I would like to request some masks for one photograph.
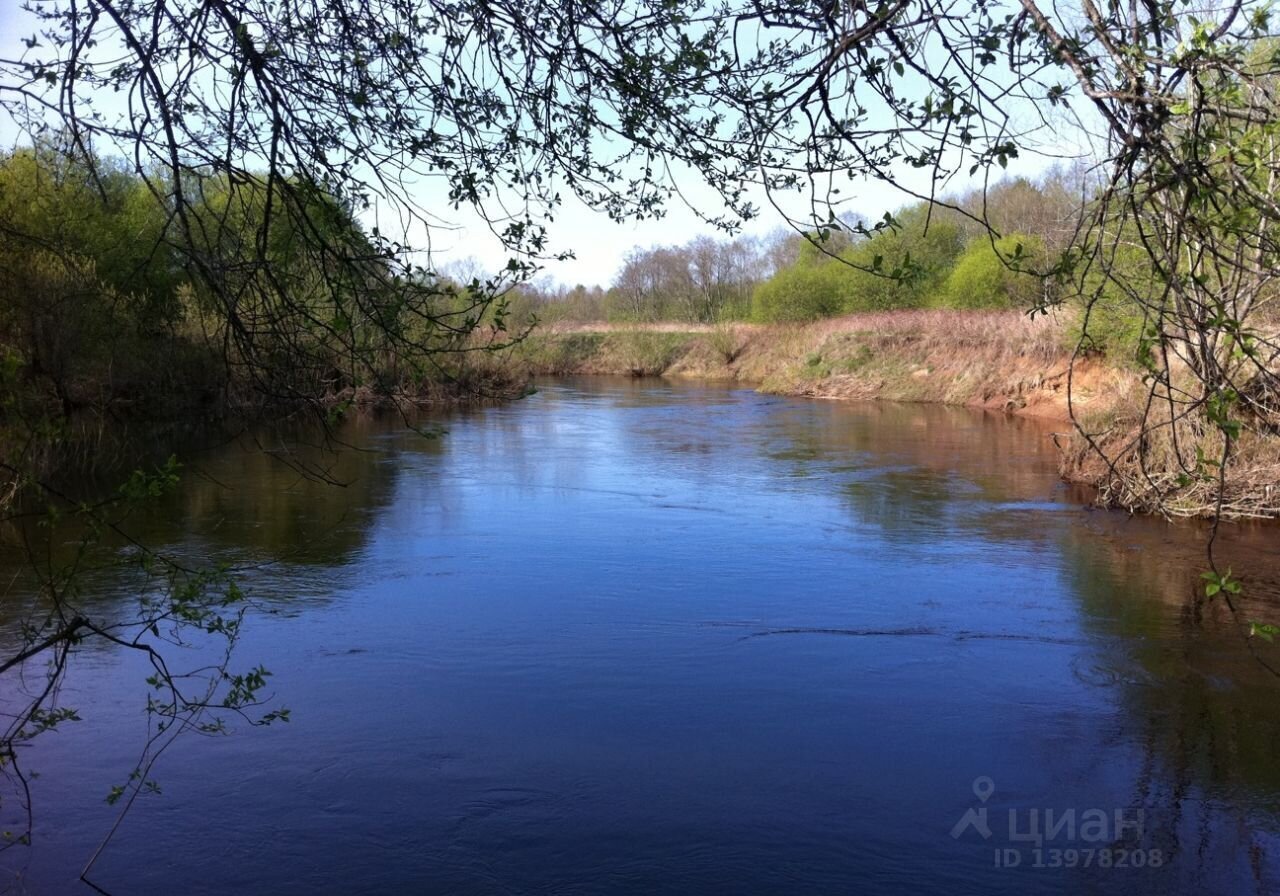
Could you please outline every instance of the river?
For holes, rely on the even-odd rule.
[[[229,444],[189,456],[182,490],[135,533],[175,555],[255,565],[239,577],[255,602],[238,655],[272,670],[271,689],[293,721],[222,737],[182,736],[153,770],[163,792],[139,799],[93,867],[92,880],[110,894],[521,893],[1269,893],[1280,889],[1280,683],[1256,660],[1223,606],[1194,600],[1203,563],[1204,528],[1089,510],[1055,475],[1053,424],[940,407],[802,401],[718,385],[602,379],[549,381],[525,401],[442,416],[443,433],[426,438],[393,419],[353,421],[328,451],[277,441]],[[84,716],[26,747],[35,805],[34,844],[0,853],[1,883],[24,893],[90,893],[75,879],[116,818],[102,797],[126,776],[145,735],[146,669],[128,652],[94,646],[78,656],[62,696]],[[1224,532],[1219,549],[1246,583],[1241,615],[1280,618],[1280,529],[1253,525]],[[299,474],[301,462],[323,465],[337,485]],[[104,580],[100,600],[128,600]]]

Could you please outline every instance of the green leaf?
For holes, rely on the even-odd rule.
[[[1256,636],[1270,643],[1273,643],[1277,634],[1280,634],[1280,626],[1272,624],[1253,621],[1250,624],[1250,636]]]

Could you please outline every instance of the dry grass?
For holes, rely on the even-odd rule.
[[[552,334],[588,333],[709,333],[717,326],[712,324],[678,322],[640,322],[634,323],[601,321],[599,322],[555,322],[545,326],[545,332]],[[754,326],[749,324],[739,324],[748,327]]]
[[[1010,356],[1034,356],[1050,362],[1062,356],[1067,337],[1066,321],[1062,314],[1043,315],[1034,319],[1020,311],[962,311],[934,309],[859,314],[825,320],[809,326],[817,333],[828,336],[839,333],[863,333],[883,340],[920,338],[953,348],[978,348]]]
[[[1227,445],[1222,432],[1194,414],[1174,419],[1147,411],[1146,391],[1137,383],[1116,397],[1109,407],[1080,416],[1080,429],[1064,445],[1060,468],[1065,479],[1089,483],[1098,489],[1098,503],[1131,511],[1175,517],[1219,517],[1225,519],[1259,519],[1280,517],[1280,439],[1273,421],[1242,420],[1242,429],[1233,446],[1224,471],[1220,463]]]
[[[1060,317],[1043,317],[1033,320],[1021,312],[923,310],[852,315],[804,324],[746,324],[694,325],[670,324],[608,325],[580,324],[549,329],[519,351],[533,373],[602,373],[730,378],[759,385],[767,391],[833,398],[880,398],[976,405],[1065,417],[1066,325]]]
[[[766,347],[758,358],[745,351],[742,366],[755,369],[765,390],[830,398],[877,398],[976,406],[1062,418],[1066,418],[1066,375],[1070,358],[1066,346],[1066,326],[1060,318],[1044,317],[1034,320],[1016,312],[974,312],[929,310],[855,315],[815,323],[778,334],[776,347]],[[757,341],[773,342],[772,334]]]

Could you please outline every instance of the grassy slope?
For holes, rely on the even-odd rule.
[[[1018,312],[908,311],[840,317],[802,325],[731,325],[675,328],[668,324],[630,327],[579,325],[536,333],[518,356],[531,373],[689,376],[744,381],[768,392],[826,398],[915,401],[974,406],[1067,419],[1066,386],[1070,354],[1062,322],[1048,317],[1033,321]],[[1076,410],[1105,403],[1128,389],[1133,377],[1092,361],[1077,365],[1073,381]]]

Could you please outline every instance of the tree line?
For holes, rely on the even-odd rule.
[[[601,321],[675,321],[709,323],[723,320],[800,321],[847,313],[928,307],[1028,309],[1045,300],[1047,261],[1069,246],[1082,215],[1082,177],[1056,167],[1037,178],[1011,177],[985,190],[973,190],[942,205],[917,201],[875,223],[854,217],[838,218],[823,230],[804,233],[781,229],[765,237],[724,239],[702,236],[684,244],[632,249],[608,287],[522,286],[517,308],[546,320]]]
[[[518,287],[512,300],[512,313],[546,322],[643,322],[672,321],[703,323],[750,318],[752,311],[752,298],[757,287],[777,271],[793,262],[804,240],[792,231],[781,229],[765,237],[741,237],[721,240],[704,234],[683,244],[633,248],[622,260],[617,273],[608,287],[579,285],[570,288],[554,282],[536,281]]]

